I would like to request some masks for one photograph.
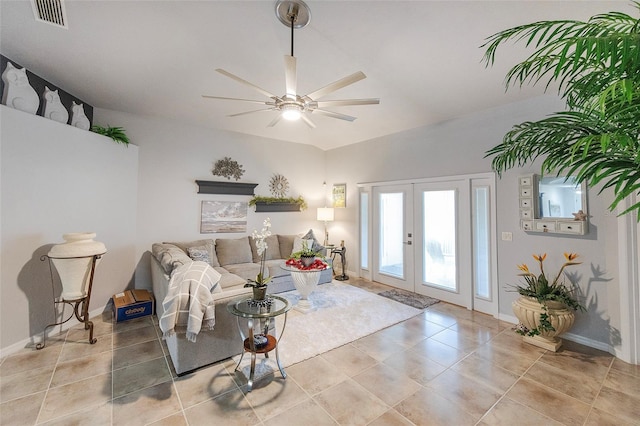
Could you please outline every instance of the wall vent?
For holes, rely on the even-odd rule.
[[[63,28],[68,29],[64,4],[64,0],[31,0],[31,2],[35,18],[37,21],[46,23]]]

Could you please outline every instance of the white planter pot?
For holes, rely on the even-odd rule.
[[[532,336],[524,336],[524,341],[554,352],[558,350],[562,344],[562,340],[557,337],[570,329],[574,323],[575,317],[574,311],[567,307],[563,303],[555,301],[548,301],[547,303],[549,320],[556,331],[543,331],[540,335]],[[530,330],[535,329],[540,325],[540,315],[545,312],[541,304],[534,298],[522,296],[512,303],[512,307],[514,314],[522,324]]]
[[[91,272],[92,256],[106,253],[106,248],[104,244],[93,240],[96,237],[96,233],[70,233],[63,235],[64,243],[54,245],[48,254],[52,261],[60,277],[63,289],[61,296],[61,300],[77,300],[86,297]]]

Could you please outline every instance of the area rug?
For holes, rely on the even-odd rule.
[[[439,300],[431,297],[418,294],[403,290],[393,289],[391,290],[385,291],[378,294],[379,295],[413,307],[419,309],[424,309],[434,304],[439,302]]]
[[[377,295],[353,286],[334,281],[320,286],[308,297],[317,310],[304,314],[292,309],[288,314],[286,326],[278,347],[281,363],[286,367],[341,346],[417,315],[422,311],[406,305]],[[278,370],[274,362],[275,355],[272,351],[268,360],[258,354],[256,378],[266,373]],[[296,290],[279,294],[287,299],[295,306],[300,297]],[[250,354],[246,354],[241,365],[242,372],[248,377],[250,363]],[[280,315],[276,321],[278,336],[284,324],[284,316]],[[233,358],[238,363],[239,355]]]

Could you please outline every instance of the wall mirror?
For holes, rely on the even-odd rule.
[[[535,174],[519,176],[519,209],[521,228],[528,232],[538,232],[583,235],[588,232],[587,197],[587,188],[585,183],[580,184],[575,177],[557,176],[543,177]]]

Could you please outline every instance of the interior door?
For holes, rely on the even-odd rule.
[[[413,194],[412,185],[376,186],[373,191],[373,252],[373,277],[374,281],[410,291],[414,291],[413,221]]]
[[[415,265],[415,292],[472,309],[472,258],[471,254],[470,195],[469,180],[447,181],[415,184],[414,189],[414,202],[416,234],[414,240],[416,260]]]

